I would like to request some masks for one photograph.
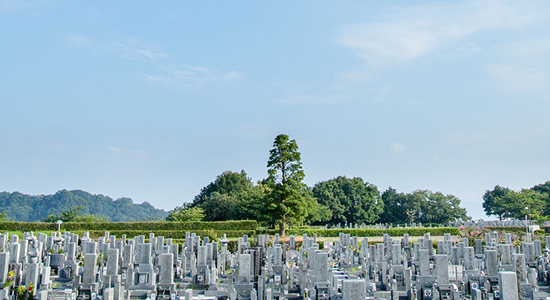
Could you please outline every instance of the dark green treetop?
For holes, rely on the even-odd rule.
[[[302,166],[300,152],[298,152],[298,146],[295,140],[290,140],[288,135],[280,134],[275,139],[269,157],[267,165],[268,171],[268,176],[264,181],[271,189],[270,193],[266,196],[265,216],[269,219],[271,224],[279,223],[279,235],[284,236],[287,222],[296,223],[302,223],[308,214],[308,207],[306,198],[307,194],[307,186],[302,182],[305,176]]]
[[[378,190],[376,186],[364,181],[361,177],[349,178],[344,176],[340,176],[326,181],[317,183],[313,188],[313,194],[319,203],[328,207],[332,213],[332,217],[329,222],[330,224],[345,223],[360,223],[371,224],[377,221],[383,210],[383,203]]]

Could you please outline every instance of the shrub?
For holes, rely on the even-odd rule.
[[[181,239],[185,239],[185,233],[189,231],[160,230],[152,231],[150,230],[113,230],[108,232],[118,238],[125,234],[127,238],[133,238],[136,236],[144,235],[148,239],[149,233],[153,232],[157,236],[163,236],[164,238]],[[240,237],[246,234],[252,238],[255,234],[255,230],[225,230],[217,231],[210,229],[205,230],[193,230],[189,232],[197,233],[195,234],[202,237],[208,236],[212,240],[219,240],[224,233],[229,238],[236,237]],[[88,231],[91,238],[97,238],[105,235],[105,231]],[[74,233],[81,235],[85,232],[83,231],[75,231]]]
[[[205,230],[209,229],[218,231],[222,230],[255,230],[258,225],[255,220],[246,220],[242,221],[230,221],[208,222],[168,222],[164,221],[134,222],[109,222],[87,223],[78,223],[68,222],[61,225],[61,231],[104,231],[127,230],[148,230],[152,232],[160,230],[194,231],[199,230]],[[0,231],[21,231],[25,232],[32,231],[57,231],[58,225],[54,223],[30,222],[0,222]]]
[[[446,233],[450,233],[453,235],[459,235],[460,233],[459,229],[454,227],[437,227],[427,228],[402,228],[380,229],[291,229],[287,231],[287,235],[300,235],[307,234],[308,236],[312,236],[316,233],[318,237],[338,237],[340,233],[350,234],[354,236],[365,237],[381,236],[388,233],[391,236],[401,236],[408,233],[411,236],[421,236],[427,233],[434,235],[443,235]]]

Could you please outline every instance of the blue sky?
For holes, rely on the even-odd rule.
[[[498,184],[517,190],[549,181],[550,112],[550,4],[546,1],[418,1],[412,6],[410,1],[282,1],[267,3],[244,1],[165,1],[158,3],[135,1],[130,4],[107,1],[0,1],[0,190],[33,194],[49,194],[61,189],[80,189],[113,197],[131,197],[137,204],[145,201],[167,210],[188,201],[223,171],[244,169],[255,182],[265,177],[268,152],[276,135],[286,133],[299,144],[308,186],[338,176],[361,177],[383,191],[390,186],[402,192],[428,189],[458,196],[473,218],[486,218],[481,207],[483,193]]]

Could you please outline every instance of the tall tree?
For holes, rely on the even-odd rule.
[[[302,166],[301,159],[301,155],[298,151],[298,146],[295,140],[290,140],[288,135],[280,134],[275,139],[270,154],[267,165],[268,171],[268,178],[264,181],[271,189],[266,198],[265,213],[271,224],[279,223],[279,235],[284,236],[286,232],[286,222],[297,223],[303,222],[308,213],[307,192],[307,187],[302,182],[305,176]]]
[[[333,224],[348,222],[355,223],[362,223],[371,224],[377,221],[383,209],[383,204],[378,190],[376,186],[367,182],[364,182],[362,178],[358,177],[350,179],[344,176],[340,176],[326,181],[317,183],[313,188],[313,193],[319,203],[328,207],[332,212],[332,217],[329,222]]]

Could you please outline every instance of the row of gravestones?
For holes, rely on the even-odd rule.
[[[500,240],[496,233],[485,235],[485,245],[478,239],[471,248],[468,239],[453,240],[449,233],[435,244],[429,233],[412,243],[407,234],[396,240],[384,234],[383,243],[369,244],[368,240],[341,233],[339,239],[333,243],[326,241],[322,250],[315,238],[305,236],[299,248],[294,237],[290,236],[288,242],[280,242],[278,234],[272,240],[269,236],[259,235],[255,246],[251,246],[247,236],[238,239],[236,250],[229,250],[226,237],[217,242],[188,233],[182,246],[154,234],[126,239],[125,235],[118,239],[108,233],[94,241],[85,233],[83,237],[67,232],[61,234],[24,233],[23,237],[5,234],[0,235],[0,283],[4,285],[0,292],[0,299],[15,299],[20,286],[32,287],[35,299],[50,299],[58,297],[85,299],[191,299],[195,296],[236,299],[368,299],[386,298],[401,299],[537,299],[545,295],[548,284],[549,251],[528,234],[525,241],[518,246],[512,245],[510,233]],[[546,237],[546,245],[550,245],[550,237]]]
[[[364,223],[360,225],[357,223],[353,224],[353,223],[348,224],[347,222],[342,225],[341,223],[336,224],[330,227],[327,225],[323,228],[328,229],[364,229],[368,228],[381,229],[389,229],[393,228],[393,224],[385,224],[379,223],[372,225],[368,226]],[[419,228],[423,227],[422,223],[419,223],[413,222],[409,225],[410,224],[399,224],[398,223],[397,228]],[[439,227],[443,227],[445,225],[441,224],[440,223]],[[461,224],[454,227],[459,227],[457,226],[463,225],[463,223],[459,223]],[[433,227],[431,223],[429,227]],[[451,224],[449,224],[449,226],[454,226]]]
[[[525,227],[530,225],[534,222],[525,220],[511,219],[513,220],[508,220],[498,221],[500,220],[486,221],[481,220],[479,221],[465,221],[465,222],[458,220],[450,223],[449,226],[458,227],[462,226],[465,227],[470,227],[472,228],[479,227],[483,228],[488,227]]]
[[[475,247],[470,247],[468,239],[453,241],[448,233],[442,241],[437,241],[437,252],[434,248],[434,243],[428,234],[411,245],[406,235],[400,240],[394,240],[384,235],[384,242],[367,246],[368,240],[364,239],[359,254],[352,253],[348,248],[357,248],[357,239],[341,234],[339,252],[341,266],[348,269],[354,267],[354,263],[359,262],[369,285],[370,296],[377,296],[376,291],[391,292],[392,298],[445,299],[519,299],[536,299],[547,294],[541,290],[547,290],[548,280],[548,249],[542,250],[540,241],[531,241],[528,233],[526,241],[516,248],[512,243],[510,234],[505,234],[504,243],[500,244],[497,233],[486,235],[487,244],[482,248],[482,240],[475,240]],[[357,255],[359,259],[352,259]]]

